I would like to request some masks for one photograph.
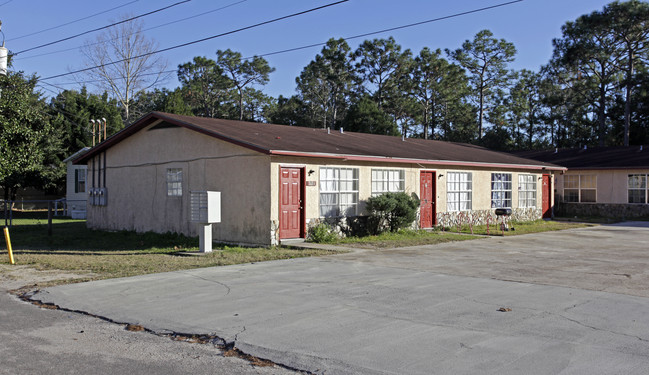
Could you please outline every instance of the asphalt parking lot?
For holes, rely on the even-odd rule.
[[[465,374],[611,374],[646,374],[649,368],[649,275],[649,223],[626,223],[618,225],[500,238],[481,239],[441,245],[357,252],[330,257],[299,259],[167,273],[54,287],[37,293],[33,299],[105,317],[116,322],[135,323],[158,332],[213,334],[233,343],[244,352],[295,368],[316,373],[414,374],[446,373]]]

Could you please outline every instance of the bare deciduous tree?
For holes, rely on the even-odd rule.
[[[87,41],[81,49],[85,57],[84,63],[85,67],[98,67],[83,72],[84,76],[94,85],[101,90],[105,90],[114,95],[124,110],[124,124],[130,124],[135,114],[131,113],[131,104],[137,93],[149,89],[162,81],[168,76],[165,72],[167,65],[166,60],[154,52],[159,48],[155,41],[146,37],[142,31],[142,22],[138,20],[132,20],[117,25],[98,35],[94,42]]]

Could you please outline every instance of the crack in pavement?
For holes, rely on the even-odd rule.
[[[193,278],[217,284],[222,286],[226,288],[227,291],[225,295],[229,295],[231,291],[231,288],[226,284],[225,283],[214,280],[213,280],[196,275],[194,273],[188,272],[184,272],[180,271],[179,273],[189,276]]]
[[[596,331],[607,332],[616,335],[637,339],[643,342],[649,342],[649,339],[646,339],[639,336],[609,330],[589,325],[579,321],[557,313],[547,312],[547,313],[559,316],[571,322],[575,323],[579,325]]]
[[[41,290],[34,290],[22,293],[12,293],[22,300],[40,308],[53,309],[67,312],[80,314],[102,320],[112,324],[122,325],[127,330],[135,332],[140,331],[155,335],[161,337],[165,337],[175,341],[202,344],[210,344],[221,350],[223,355],[227,350],[227,355],[236,357],[250,362],[251,366],[275,366],[309,375],[314,373],[305,370],[296,368],[245,353],[236,347],[236,342],[238,335],[246,331],[246,327],[236,334],[233,340],[228,342],[223,338],[213,334],[196,334],[182,333],[171,330],[167,330],[155,331],[146,327],[139,325],[116,321],[110,318],[90,313],[85,311],[66,308],[60,306],[52,303],[45,303],[40,300],[31,298]]]

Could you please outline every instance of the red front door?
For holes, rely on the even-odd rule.
[[[420,224],[421,228],[432,228],[436,223],[436,219],[435,198],[436,194],[435,181],[435,172],[429,171],[420,171]]]
[[[294,168],[282,167],[280,170],[280,203],[279,207],[280,215],[280,239],[299,238],[303,237],[304,220],[303,211],[303,173],[302,168]]]
[[[552,189],[551,180],[551,176],[545,173],[542,177],[542,218],[550,218],[552,217],[551,196]]]

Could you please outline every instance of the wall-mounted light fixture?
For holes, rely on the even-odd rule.
[[[444,176],[444,174],[439,174],[438,177],[438,179]]]
[[[316,172],[312,169],[308,171],[308,176],[310,176],[314,173]]]

